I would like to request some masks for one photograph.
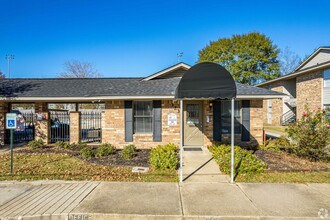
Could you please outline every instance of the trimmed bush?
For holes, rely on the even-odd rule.
[[[177,166],[178,162],[177,150],[178,148],[179,147],[174,144],[168,144],[163,146],[159,145],[158,147],[151,149],[150,153],[149,160],[151,167],[155,169],[156,170],[175,170]]]
[[[136,147],[133,145],[128,145],[124,147],[122,151],[122,155],[121,155],[123,159],[128,160],[133,158],[134,156],[135,158],[136,152]]]
[[[68,148],[67,149],[74,151],[80,151],[85,148],[87,148],[87,143],[78,142],[80,143],[75,143],[69,144]]]
[[[31,149],[36,149],[45,147],[45,144],[43,140],[41,139],[37,139],[39,140],[33,140],[28,143],[28,147],[33,148]]]
[[[265,145],[260,147],[261,149],[266,150],[274,151],[275,152],[279,152],[283,151],[290,152],[290,147],[291,147],[290,143],[288,139],[284,137],[279,137],[281,138],[274,139],[270,139],[266,141]]]
[[[85,159],[91,159],[89,158],[95,157],[95,150],[90,147],[86,147],[80,150],[80,152],[81,156]]]
[[[115,153],[116,152],[116,148],[112,145],[108,143],[103,143],[105,144],[102,144],[98,147],[97,152],[97,156],[100,157],[104,156],[108,156]]]
[[[305,113],[303,113],[302,118],[295,123],[296,124],[289,125],[286,131],[292,145],[291,152],[301,157],[306,158],[312,161],[320,161],[318,160],[330,161],[330,151],[329,147],[330,143],[330,121],[328,117],[327,119],[327,114],[326,110],[322,110],[320,109],[314,112],[310,112],[307,108]]]
[[[60,148],[69,149],[70,147],[70,143],[68,142],[61,141],[57,141],[55,144],[55,146]]]
[[[256,173],[260,173],[267,167],[265,163],[250,152],[243,149],[238,146],[235,146],[234,148],[235,160],[234,165],[236,176],[237,174]],[[214,145],[208,149],[212,152],[212,153],[215,160],[219,165],[221,172],[228,174],[230,173],[231,155],[231,147],[228,145]]]

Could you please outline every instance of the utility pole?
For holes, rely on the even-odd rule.
[[[12,60],[16,57],[14,55],[10,54],[6,54],[5,59],[7,59],[8,63],[8,78],[10,78],[10,64],[11,60]]]
[[[178,63],[179,63],[182,56],[183,56],[183,52],[179,52],[181,53],[177,53]]]

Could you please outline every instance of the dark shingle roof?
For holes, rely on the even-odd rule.
[[[41,79],[35,78],[25,79],[0,79],[0,96],[3,97],[87,97],[110,96],[174,96],[175,90],[179,83],[180,78],[156,79],[147,81],[141,80],[144,78],[83,78],[79,79],[75,78],[66,79],[56,78],[45,78]],[[237,95],[284,95],[281,93],[261,88],[244,85],[237,83]]]

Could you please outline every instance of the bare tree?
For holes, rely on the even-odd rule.
[[[57,74],[57,77],[62,78],[95,78],[102,77],[102,73],[101,75],[95,68],[94,64],[93,64],[89,62],[82,62],[78,60],[72,60],[70,61],[66,61],[64,64],[64,72],[60,73]]]
[[[0,71],[0,79],[3,78],[5,78],[5,74],[4,73]]]
[[[291,73],[297,66],[301,64],[302,60],[295,52],[291,51],[289,47],[285,47],[285,49],[284,50],[280,52],[280,58],[281,70],[281,74],[284,75]]]

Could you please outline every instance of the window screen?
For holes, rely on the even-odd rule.
[[[222,101],[221,104],[221,128],[222,134],[230,134],[231,130],[231,101]],[[234,108],[235,106],[234,113],[234,132],[237,133],[241,133],[241,102],[239,101],[235,101]]]
[[[135,101],[133,105],[134,117],[134,133],[152,133],[152,120],[153,116],[152,101]]]

